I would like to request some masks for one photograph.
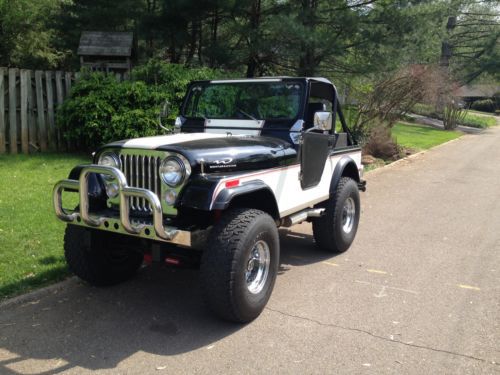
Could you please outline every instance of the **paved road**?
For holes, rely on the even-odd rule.
[[[207,314],[201,302],[197,272],[193,270],[168,269],[163,271],[146,269],[133,281],[108,289],[95,289],[73,281],[60,290],[30,301],[0,307],[0,373],[116,373],[282,373],[437,374],[500,373],[500,127],[477,135],[470,135],[408,160],[368,174],[368,190],[362,197],[363,210],[361,226],[355,243],[347,253],[333,257],[315,249],[307,223],[282,232],[282,265],[274,293],[267,308],[259,319],[245,327],[220,322]]]

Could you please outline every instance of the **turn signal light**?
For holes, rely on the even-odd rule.
[[[234,180],[232,180],[225,182],[225,186],[226,188],[230,188],[234,187],[239,186],[240,182],[240,180],[238,179]]]

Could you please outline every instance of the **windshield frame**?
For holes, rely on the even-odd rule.
[[[240,118],[213,117],[207,118],[200,116],[195,117],[186,115],[186,108],[193,94],[193,86],[203,86],[203,88],[212,85],[230,84],[253,83],[269,83],[296,84],[300,85],[300,93],[298,110],[294,118],[281,118],[257,119],[257,121],[287,122],[296,121],[303,118],[305,105],[308,93],[308,88],[305,79],[291,79],[250,79],[228,80],[198,81],[194,81],[189,85],[181,107],[180,115],[186,119],[199,120],[215,120],[219,119],[224,120],[243,120]],[[248,117],[247,121],[255,121]]]

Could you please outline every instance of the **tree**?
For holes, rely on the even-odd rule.
[[[53,25],[59,31],[53,41],[56,48],[60,50],[66,50],[73,51],[66,63],[67,67],[73,66],[74,67],[78,66],[75,53],[79,43],[80,36],[82,31],[134,31],[137,33],[138,24],[146,9],[146,3],[142,0],[74,0],[63,3]]]
[[[48,21],[56,12],[60,4],[60,0],[42,0],[38,1],[28,0],[0,0],[0,65],[5,66],[20,66],[26,68],[51,68],[57,65],[64,57],[64,51],[59,51],[52,46],[52,38],[55,32],[49,26]]]
[[[489,75],[495,79],[500,80],[500,19],[498,2],[485,0],[486,1],[460,1],[452,2],[447,26],[449,31],[449,37],[446,42],[450,49],[450,64],[451,72],[460,80],[467,83],[483,75]]]

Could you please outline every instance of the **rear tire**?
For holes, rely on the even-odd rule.
[[[202,290],[208,307],[221,318],[235,322],[244,323],[252,321],[262,312],[270,297],[274,286],[279,264],[279,236],[275,221],[267,213],[254,209],[235,209],[225,213],[222,218],[213,228],[209,239],[208,246],[203,253],[201,263],[200,277]]]
[[[83,280],[94,286],[106,286],[116,284],[127,280],[133,277],[143,261],[143,254],[123,241],[124,236],[85,228],[74,225],[67,225],[64,240],[64,247],[66,260],[69,267],[73,273]]]
[[[318,206],[326,208],[325,214],[322,217],[313,219],[313,233],[316,244],[321,248],[336,253],[340,253],[346,251],[350,246],[354,240],[357,231],[360,215],[360,201],[359,192],[357,184],[353,179],[346,177],[341,177],[334,194],[325,202]]]

